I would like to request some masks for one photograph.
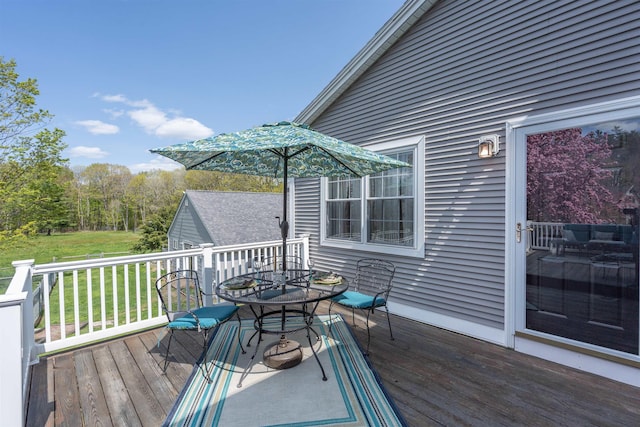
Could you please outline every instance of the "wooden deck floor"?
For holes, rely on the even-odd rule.
[[[466,425],[487,426],[626,426],[637,425],[640,418],[640,389],[518,353],[508,349],[397,317],[391,317],[396,341],[390,341],[384,316],[377,313],[373,319],[381,324],[372,328],[371,360],[381,377],[386,388],[410,426],[462,426]],[[49,357],[34,366],[30,391],[27,426],[157,426],[161,424],[190,374],[201,349],[200,336],[191,337],[181,334],[179,345],[171,344],[177,360],[170,364],[165,376],[162,372],[164,329],[154,330]],[[354,330],[356,335],[363,343],[367,334],[361,327]],[[248,311],[243,317],[250,318]]]

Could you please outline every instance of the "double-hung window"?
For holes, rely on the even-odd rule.
[[[392,253],[413,256],[424,256],[424,227],[423,223],[424,195],[423,183],[424,179],[424,138],[414,138],[406,140],[366,147],[411,165],[411,167],[392,169],[362,178],[342,177],[323,178],[323,214],[324,221],[322,244],[326,245],[377,252]]]

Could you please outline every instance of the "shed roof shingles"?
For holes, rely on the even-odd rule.
[[[231,192],[196,191],[187,190],[186,196],[199,216],[216,246],[221,246],[264,241],[277,240],[281,238],[278,220],[274,217],[282,215],[282,208],[283,194],[273,193]]]

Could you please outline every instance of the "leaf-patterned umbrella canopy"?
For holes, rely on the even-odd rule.
[[[360,177],[390,169],[402,167],[410,167],[411,165],[337,139],[313,130],[306,125],[289,122],[279,122],[245,130],[150,150],[180,163],[190,170],[207,170],[281,178],[285,180],[284,185],[283,219],[280,225],[283,242],[282,251],[283,259],[286,259],[286,241],[288,234],[287,209],[287,177],[320,177],[353,176]]]
[[[222,134],[212,137],[150,150],[151,152],[163,155],[184,165],[186,169],[207,170],[282,178],[295,177],[363,176],[399,167],[411,167],[408,164],[337,139],[313,130],[306,125],[288,122],[273,123],[233,133]]]

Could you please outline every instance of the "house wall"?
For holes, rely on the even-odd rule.
[[[184,196],[168,232],[169,245],[169,250],[176,249],[171,246],[175,239],[178,241],[178,250],[183,249],[183,243],[187,243],[196,246],[202,243],[213,243],[205,227],[199,218],[188,199]]]
[[[387,257],[398,266],[392,298],[394,311],[435,324],[442,323],[466,333],[495,341],[505,340],[499,333],[505,326],[505,150],[505,122],[516,117],[538,114],[640,94],[640,3],[636,1],[525,1],[445,0],[437,3],[344,93],[310,125],[323,132],[358,145],[365,145],[425,135],[425,258]],[[352,269],[356,259],[371,254],[318,246],[320,179],[296,181],[296,232],[311,234],[311,256],[322,253],[323,267],[346,273]],[[485,134],[500,134],[501,154],[493,159],[477,159],[477,140]]]

